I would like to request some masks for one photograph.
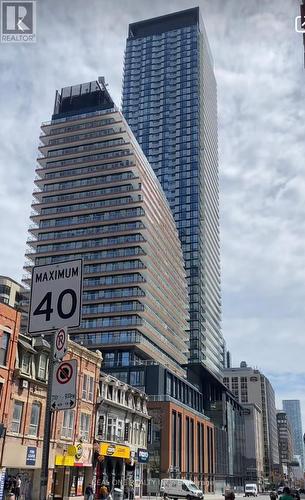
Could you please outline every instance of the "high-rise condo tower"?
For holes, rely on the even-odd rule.
[[[224,365],[224,346],[220,323],[221,319],[219,225],[217,122],[217,106],[216,83],[208,41],[198,8],[187,10],[130,24],[125,55],[122,107],[124,115],[162,185],[174,216],[183,250],[187,274],[190,305],[190,327],[189,360],[191,364],[201,364],[218,375]]]

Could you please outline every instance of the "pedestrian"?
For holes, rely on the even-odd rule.
[[[134,500],[134,489],[132,485],[131,485],[129,493],[129,500]]]
[[[277,493],[273,490],[271,490],[269,496],[270,496],[270,500],[276,500],[277,498]]]
[[[283,494],[280,496],[280,500],[294,500],[289,487],[285,486],[283,490]]]
[[[103,499],[106,499],[108,494],[108,490],[106,485],[104,484],[102,484],[100,490],[100,494]]]
[[[107,489],[107,493],[106,500],[113,500],[112,497],[111,492],[109,486]]]
[[[94,496],[93,498],[93,489],[91,484],[88,484],[85,490],[86,500],[93,500]]]
[[[20,499],[21,485],[21,480],[20,476],[17,476],[16,478],[14,490],[15,498],[15,500],[19,500]]]

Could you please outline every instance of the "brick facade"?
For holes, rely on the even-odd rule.
[[[215,456],[214,433],[214,427],[212,423],[197,412],[193,412],[184,406],[177,403],[169,402],[151,402],[148,403],[148,411],[152,419],[151,443],[149,447],[151,460],[151,477],[158,477],[162,478],[171,477],[180,477],[194,480],[205,492],[214,492]]]
[[[3,452],[4,436],[9,420],[10,405],[12,390],[12,383],[15,364],[16,353],[21,314],[13,308],[0,302],[0,363],[0,465]]]
[[[42,451],[45,414],[49,345],[43,338],[33,339],[20,335],[18,340],[18,327],[17,325],[14,349],[15,354],[12,359],[11,379],[11,393],[6,397],[7,429],[3,449],[1,466],[6,467],[8,473],[13,475],[21,474],[24,491],[31,491],[33,498],[37,498],[40,484]],[[102,358],[100,354],[95,353],[69,341],[69,350],[64,360],[77,359],[78,363],[77,396],[76,408],[69,410],[72,416],[64,421],[65,411],[54,412],[53,417],[49,461],[49,492],[53,487],[61,490],[60,494],[64,493],[66,498],[70,495],[70,491],[62,491],[66,487],[73,491],[81,488],[92,479],[92,462],[93,444],[96,422],[96,403],[99,392],[99,377]],[[63,467],[60,463],[65,464],[65,458],[68,454],[68,448],[71,444],[81,446],[82,452],[80,458],[70,457],[70,466]],[[34,454],[34,464],[28,465],[30,452]],[[52,479],[54,470],[54,482],[52,487]],[[75,488],[72,484],[75,478]]]

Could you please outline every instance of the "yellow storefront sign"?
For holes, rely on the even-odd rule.
[[[76,455],[77,451],[77,447],[74,445],[69,445],[67,449],[67,452],[69,456],[73,456],[74,457]]]
[[[129,459],[130,457],[130,448],[126,446],[107,443],[106,443],[101,442],[100,445],[99,454],[105,456],[111,456],[120,458]]]
[[[74,466],[75,461],[74,456],[64,455],[56,455],[55,458],[55,465],[58,466]]]

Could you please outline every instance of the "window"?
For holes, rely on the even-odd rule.
[[[64,412],[62,428],[61,435],[63,437],[72,439],[73,435],[74,419],[74,411],[72,410],[65,410]]]
[[[33,436],[37,436],[38,435],[38,431],[40,419],[41,406],[38,402],[32,404],[31,416],[29,428],[29,435]]]
[[[104,358],[104,363],[106,367],[113,367],[114,365],[114,360],[115,356],[113,352],[112,354],[111,352],[109,353],[105,353]]]
[[[120,352],[118,355],[118,362],[120,366],[129,366],[130,358],[130,353],[128,352]]]
[[[247,377],[241,377],[241,402],[243,403],[247,403],[248,401],[248,390]]]
[[[10,296],[10,294],[11,288],[9,286],[1,284],[0,287],[0,293],[3,294]]]
[[[114,437],[116,433],[116,419],[108,417],[107,424],[107,440],[110,440],[108,441],[114,440]]]
[[[144,385],[144,372],[142,371],[130,371],[130,385],[135,386],[140,386]]]
[[[90,423],[90,416],[89,414],[81,413],[80,428],[80,432],[81,436],[85,441],[89,441]]]
[[[8,348],[9,340],[9,333],[1,331],[0,332],[0,365],[1,365],[5,366],[7,361]]]
[[[123,421],[119,420],[118,419],[117,428],[117,435],[118,439],[124,438],[123,437]]]
[[[86,400],[87,398],[87,375],[84,374],[83,379],[83,384],[82,395],[82,399]]]
[[[94,381],[93,377],[88,377],[88,400],[92,402],[93,402],[94,383]]]
[[[82,398],[82,399],[90,401],[93,401],[94,381],[93,377],[91,377],[88,375],[84,374],[83,379]]]
[[[48,357],[46,353],[42,353],[39,358],[38,373],[38,378],[44,380],[46,380],[47,376],[47,361]]]
[[[23,408],[23,402],[19,401],[15,401],[14,404],[13,414],[12,419],[12,423],[11,428],[12,432],[16,433],[20,433],[21,422],[22,418]]]
[[[31,356],[32,355],[28,352],[24,351],[22,354],[21,369],[22,372],[26,374],[30,374]]]
[[[102,439],[104,436],[105,421],[105,417],[104,415],[100,415],[98,419],[98,429],[97,433]]]

